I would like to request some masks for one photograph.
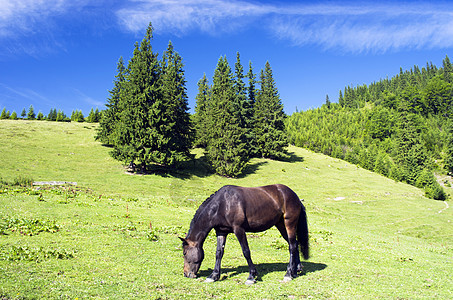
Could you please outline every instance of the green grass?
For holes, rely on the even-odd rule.
[[[23,299],[63,298],[80,299],[168,298],[172,299],[210,297],[238,299],[361,298],[452,299],[453,241],[453,209],[450,202],[435,201],[423,197],[423,191],[372,173],[345,162],[290,146],[294,162],[280,162],[262,159],[252,160],[244,177],[237,179],[224,178],[210,173],[203,162],[202,151],[196,150],[197,160],[187,164],[185,171],[140,176],[127,174],[122,165],[108,156],[109,149],[94,141],[95,125],[88,124],[1,120],[0,125],[0,182],[27,182],[17,178],[31,178],[35,181],[62,181],[77,182],[77,186],[41,189],[4,185],[0,189],[0,298]],[[211,194],[225,184],[256,186],[281,182],[291,187],[303,199],[307,209],[311,239],[311,260],[304,262],[305,274],[288,283],[282,282],[289,256],[283,240],[275,228],[260,234],[248,235],[252,256],[261,275],[256,285],[244,286],[248,270],[235,236],[228,237],[220,282],[209,284],[203,282],[213,268],[215,259],[215,237],[211,233],[205,244],[205,259],[201,267],[199,280],[187,279],[182,276],[183,260],[179,236],[184,236],[196,208]]]

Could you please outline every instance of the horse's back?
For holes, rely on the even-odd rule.
[[[262,231],[266,230],[274,225],[289,214],[297,213],[298,216],[300,209],[300,201],[296,194],[288,187],[284,185],[279,184],[257,187],[225,186],[219,190],[225,204],[221,205],[225,208],[225,215],[231,222],[234,218],[234,223],[241,223],[247,231]]]

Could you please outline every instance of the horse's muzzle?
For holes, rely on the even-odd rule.
[[[188,278],[193,278],[191,279],[197,278],[197,275],[195,273],[191,272],[184,272],[184,276]]]

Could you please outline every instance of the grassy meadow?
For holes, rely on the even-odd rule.
[[[295,147],[289,147],[292,158],[289,163],[253,158],[242,178],[234,179],[214,175],[207,169],[201,149],[194,150],[197,159],[186,164],[183,171],[164,172],[160,170],[148,175],[134,175],[127,173],[123,166],[109,156],[109,149],[94,140],[96,124],[0,120],[0,126],[0,258],[0,299],[49,299],[58,298],[81,299],[171,299],[212,297],[224,299],[280,299],[323,298],[449,299],[453,298],[453,206],[450,201],[437,201],[425,198],[422,190],[375,174],[346,162]],[[287,247],[276,229],[249,235],[250,252],[260,274],[256,285],[245,286],[248,268],[236,238],[231,234],[227,241],[220,282],[203,283],[215,265],[215,237],[212,232],[205,244],[205,258],[197,280],[184,278],[182,273],[183,263],[180,236],[185,236],[196,208],[210,195],[224,185],[260,186],[275,183],[286,184],[298,194],[306,206],[310,230],[311,258],[303,263],[305,274],[288,283],[282,282],[289,256]],[[13,186],[12,181],[58,181],[77,182],[76,186],[49,187]],[[445,190],[453,194],[451,186]]]

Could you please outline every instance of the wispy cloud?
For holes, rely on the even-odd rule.
[[[177,35],[185,35],[194,30],[215,35],[253,26],[255,30],[262,29],[284,41],[288,41],[294,45],[317,45],[325,49],[333,49],[349,52],[379,52],[396,51],[407,48],[441,48],[453,46],[453,7],[447,4],[415,2],[377,4],[372,2],[357,4],[343,4],[332,2],[313,4],[289,4],[285,2],[270,2],[273,4],[261,4],[255,1],[237,0],[233,1],[213,0],[137,0],[116,11],[119,22],[128,30],[136,32],[141,31],[152,21],[157,33],[169,33]]]
[[[103,108],[104,106],[104,102],[102,101],[97,100],[87,95],[78,89],[77,88],[73,88],[73,90],[77,96],[79,98],[84,102],[89,105],[100,108]]]
[[[72,30],[72,25],[90,26],[94,30],[103,30],[97,25],[116,26],[136,34],[142,34],[151,20],[157,34],[168,34],[184,36],[194,33],[217,35],[228,33],[241,33],[247,30],[261,31],[284,42],[288,42],[296,46],[315,45],[325,49],[347,52],[384,52],[423,48],[444,48],[453,47],[453,7],[451,3],[435,1],[399,2],[385,2],[381,4],[373,2],[346,2],[334,1],[309,3],[305,2],[267,1],[263,3],[253,0],[65,0],[0,0],[0,55],[9,52],[22,52],[33,56],[56,48],[64,51],[66,45],[62,40],[66,30]]]
[[[135,31],[141,30],[148,25],[151,20],[157,31],[164,32],[169,32],[176,35],[183,35],[192,30],[199,30],[206,33],[215,33],[233,30],[239,26],[251,22],[251,18],[262,16],[267,14],[272,7],[259,5],[245,1],[202,0],[163,0],[159,1],[147,0],[136,0],[115,12],[119,20],[128,30]]]
[[[18,101],[20,103],[24,102],[29,103],[41,103],[50,106],[55,105],[55,102],[49,99],[49,98],[34,90],[29,88],[17,87],[12,87],[2,83],[0,83],[0,97],[5,103],[4,105],[8,104],[8,106],[17,106]]]
[[[31,56],[39,56],[45,53],[60,51],[65,51],[64,39],[66,35],[70,35],[70,30],[80,24],[87,25],[88,21],[92,22],[97,19],[93,15],[101,11],[104,4],[104,0],[94,1],[96,0],[0,0],[0,57],[18,53],[24,53]],[[108,2],[110,8],[114,6],[112,1]],[[91,27],[96,27],[90,24]]]

